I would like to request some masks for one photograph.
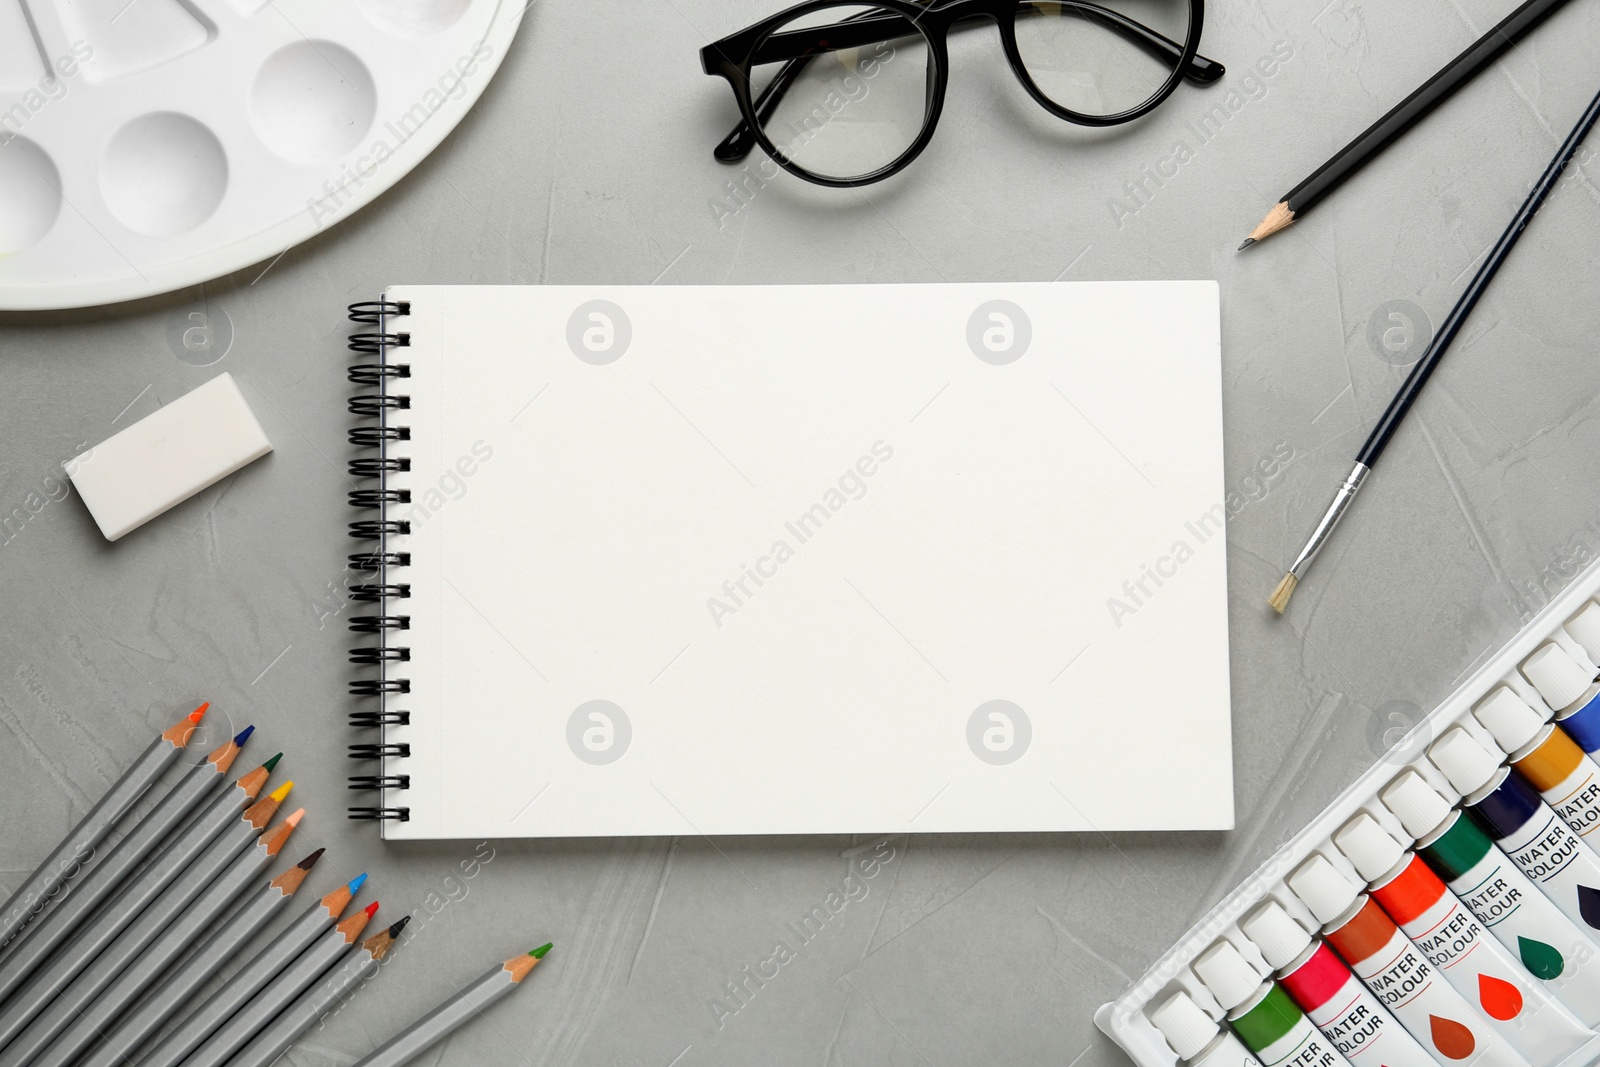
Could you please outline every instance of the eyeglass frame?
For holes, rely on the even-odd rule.
[[[1122,124],[1154,111],[1186,79],[1202,85],[1212,84],[1225,74],[1225,66],[1198,54],[1204,14],[1204,0],[1187,0],[1191,22],[1178,59],[1166,81],[1152,96],[1134,108],[1107,117],[1073,111],[1051,100],[1031,78],[1016,41],[1015,20],[1018,10],[1035,0],[853,0],[806,0],[700,49],[703,72],[729,81],[742,117],[740,123],[713,151],[719,162],[731,163],[742,160],[757,143],[781,168],[805,180],[831,188],[853,188],[872,184],[897,174],[917,158],[930,142],[942,111],[949,75],[948,34],[958,23],[978,15],[994,22],[1000,34],[1004,53],[1015,76],[1035,102],[1055,116],[1078,125],[1102,128]],[[786,77],[794,61],[909,35],[895,30],[891,35],[788,56],[780,55],[762,62],[785,62],[757,99],[751,96],[751,73],[760,49],[780,27],[804,16],[836,7],[877,8],[899,13],[927,43],[935,73],[918,136],[897,158],[867,174],[846,178],[818,174],[795,162],[768,137],[763,126],[794,79]],[[1087,0],[1048,0],[1063,7],[1089,8],[1116,18],[1130,32],[1174,46],[1178,43],[1124,15]],[[847,20],[828,26],[796,27],[798,33],[849,26]]]

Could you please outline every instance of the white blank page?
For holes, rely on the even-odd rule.
[[[394,642],[410,645],[408,725],[385,735],[413,749],[386,769],[411,776],[411,790],[384,799],[411,807],[410,822],[386,824],[388,838],[1167,829],[1220,829],[1232,826],[1218,295],[1214,282],[716,287],[393,287],[412,313],[387,325],[412,339],[389,357],[411,364],[408,409],[411,505],[390,510],[413,528],[389,547],[412,553],[411,600],[388,605],[413,617]]]

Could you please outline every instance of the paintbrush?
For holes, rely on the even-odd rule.
[[[1596,95],[1571,131],[1440,327],[1421,359],[1416,363],[1365,442],[1349,475],[1344,480],[1313,533],[1269,598],[1269,605],[1281,616],[1295,589],[1343,517],[1370,472],[1465,321],[1526,228],[1560,178],[1562,173],[1600,116],[1600,94]]]

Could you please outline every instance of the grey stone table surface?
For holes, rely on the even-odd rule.
[[[349,1064],[431,1003],[521,947],[557,944],[525,990],[421,1062],[615,1065],[1080,1063],[1126,1063],[1090,1016],[1505,640],[1600,550],[1600,371],[1595,267],[1600,194],[1586,165],[1563,182],[1468,325],[1341,533],[1280,621],[1264,601],[1383,404],[1600,80],[1600,7],[1575,2],[1292,231],[1242,255],[1233,247],[1281,193],[1505,13],[1510,0],[1216,0],[1208,10],[1203,49],[1230,67],[1216,88],[1184,87],[1151,118],[1108,133],[1058,124],[1028,101],[1003,64],[993,31],[960,35],[944,119],[932,147],[900,179],[859,192],[829,191],[716,164],[709,149],[730,127],[731,94],[698,70],[697,48],[776,8],[769,0],[672,0],[650,4],[538,0],[480,104],[425,163],[376,202],[273,261],[179,294],[82,312],[0,315],[0,890],[14,887],[116,775],[129,750],[200,698],[216,703],[211,733],[258,723],[257,757],[281,748],[307,816],[292,851],[328,846],[317,885],[367,869],[385,917],[420,914],[382,982],[290,1054],[294,1064]],[[874,839],[647,839],[383,846],[370,826],[345,822],[346,509],[345,306],[393,283],[721,283],[1215,278],[1221,282],[1227,485],[1239,496],[1227,527],[1238,828],[1228,833],[921,836],[893,839],[866,887],[764,985],[747,978],[791,924],[823,904]],[[102,541],[79,500],[56,492],[62,459],[224,370],[237,378],[278,450],[114,545]],[[211,326],[210,352],[185,349],[184,329]],[[1287,449],[1294,460],[1266,479],[1257,464]]]

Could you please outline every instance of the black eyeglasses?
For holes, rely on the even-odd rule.
[[[988,20],[997,24],[1005,54],[1022,87],[1047,111],[1067,121],[1090,126],[1114,126],[1147,114],[1166,99],[1183,79],[1204,86],[1223,77],[1224,66],[1197,54],[1205,0],[876,0],[808,0],[701,49],[704,72],[730,82],[743,119],[713,153],[722,162],[738,162],[758,143],[784,169],[808,181],[831,187],[852,187],[879,181],[902,170],[928,145],[941,111],[948,78],[947,34]]]

